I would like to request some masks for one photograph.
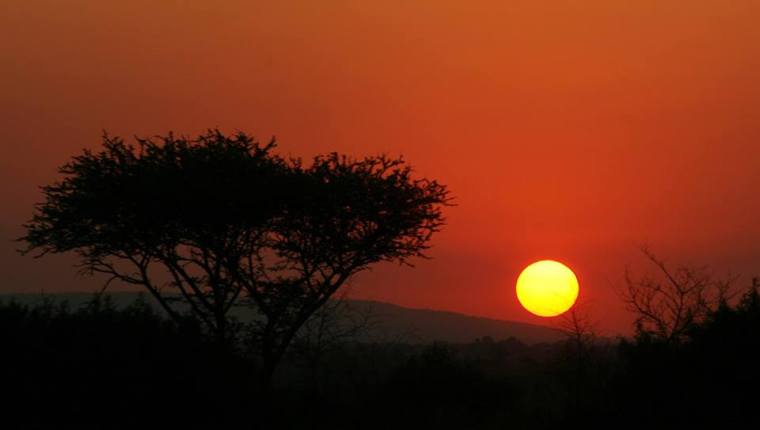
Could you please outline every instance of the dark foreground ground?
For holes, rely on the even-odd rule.
[[[30,305],[5,301],[0,307],[0,382],[3,428],[78,428],[82,429],[189,428],[397,429],[402,428],[498,429],[538,429],[582,426],[586,428],[678,428],[711,425],[727,428],[759,424],[756,412],[760,379],[760,299],[750,294],[737,307],[724,307],[691,332],[688,342],[673,345],[642,337],[629,341],[588,340],[580,344],[564,341],[527,345],[513,338],[498,341],[486,336],[469,343],[419,344],[391,340],[359,341],[337,335],[325,342],[304,336],[294,347],[278,373],[274,391],[265,396],[257,384],[255,355],[241,344],[223,348],[208,341],[195,325],[170,322],[140,299],[127,307],[113,306],[106,298],[70,307],[52,300]]]

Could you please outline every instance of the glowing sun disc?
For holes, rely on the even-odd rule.
[[[529,265],[522,271],[517,280],[516,289],[518,300],[525,309],[536,315],[544,317],[551,317],[559,315],[570,309],[576,301],[579,290],[578,280],[572,270],[563,264],[552,260],[542,260]]]

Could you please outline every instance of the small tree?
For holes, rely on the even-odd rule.
[[[145,287],[173,318],[186,309],[203,322],[220,341],[229,340],[229,311],[244,295],[246,304],[253,306],[261,317],[253,323],[254,338],[263,360],[263,376],[266,384],[299,328],[352,276],[383,260],[407,264],[412,257],[423,257],[431,237],[443,224],[442,207],[450,202],[446,188],[434,181],[412,178],[411,169],[401,160],[380,156],[354,160],[334,154],[318,157],[307,166],[299,159],[285,159],[272,153],[274,142],[262,146],[242,132],[229,137],[214,129],[194,140],[170,136],[137,140],[137,147],[105,136],[102,152],[85,151],[62,168],[63,180],[42,188],[46,199],[26,226],[26,252],[38,250],[40,254],[76,251],[84,274],[105,273],[109,278]],[[168,291],[179,295],[179,304]]]
[[[664,261],[658,258],[646,248],[641,248],[644,255],[658,270],[661,276],[657,277],[643,276],[635,279],[628,269],[625,275],[625,288],[622,292],[622,297],[628,310],[634,313],[637,335],[671,344],[683,341],[691,328],[700,323],[731,296],[732,280],[714,280],[706,270],[701,268],[681,267],[674,269],[669,268]]]
[[[591,378],[592,374],[591,370],[595,343],[597,338],[596,325],[591,316],[588,302],[578,302],[567,312],[561,315],[557,328],[565,338],[564,358],[568,360],[572,370],[569,375],[570,395],[568,399],[572,416],[579,417],[586,411],[585,407],[589,402],[586,395],[588,391],[588,386],[592,383]]]
[[[314,313],[301,328],[293,339],[290,349],[290,354],[303,363],[310,379],[311,386],[314,391],[319,393],[329,380],[329,374],[330,366],[326,366],[331,353],[336,351],[350,343],[372,336],[379,322],[373,314],[371,306],[359,305],[348,300],[346,290],[339,292],[339,297],[334,297]]]
[[[562,315],[557,328],[565,338],[578,364],[578,368],[582,368],[585,356],[587,355],[596,338],[596,323],[591,319],[587,303],[576,303],[570,310]]]

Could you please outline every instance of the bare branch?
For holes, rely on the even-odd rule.
[[[621,294],[627,309],[635,314],[638,334],[655,338],[668,343],[678,343],[683,341],[691,328],[702,321],[731,295],[733,279],[714,280],[704,268],[681,267],[673,270],[662,260],[658,258],[647,248],[642,248],[642,253],[658,270],[661,275],[660,279],[646,277],[634,278],[627,268],[625,274],[625,288]]]

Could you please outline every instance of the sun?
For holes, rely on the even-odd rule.
[[[570,309],[576,301],[579,291],[579,283],[573,271],[563,264],[552,260],[543,260],[531,264],[522,271],[517,280],[516,289],[517,296],[519,301],[525,309],[534,314],[543,317],[551,317],[559,315]]]

